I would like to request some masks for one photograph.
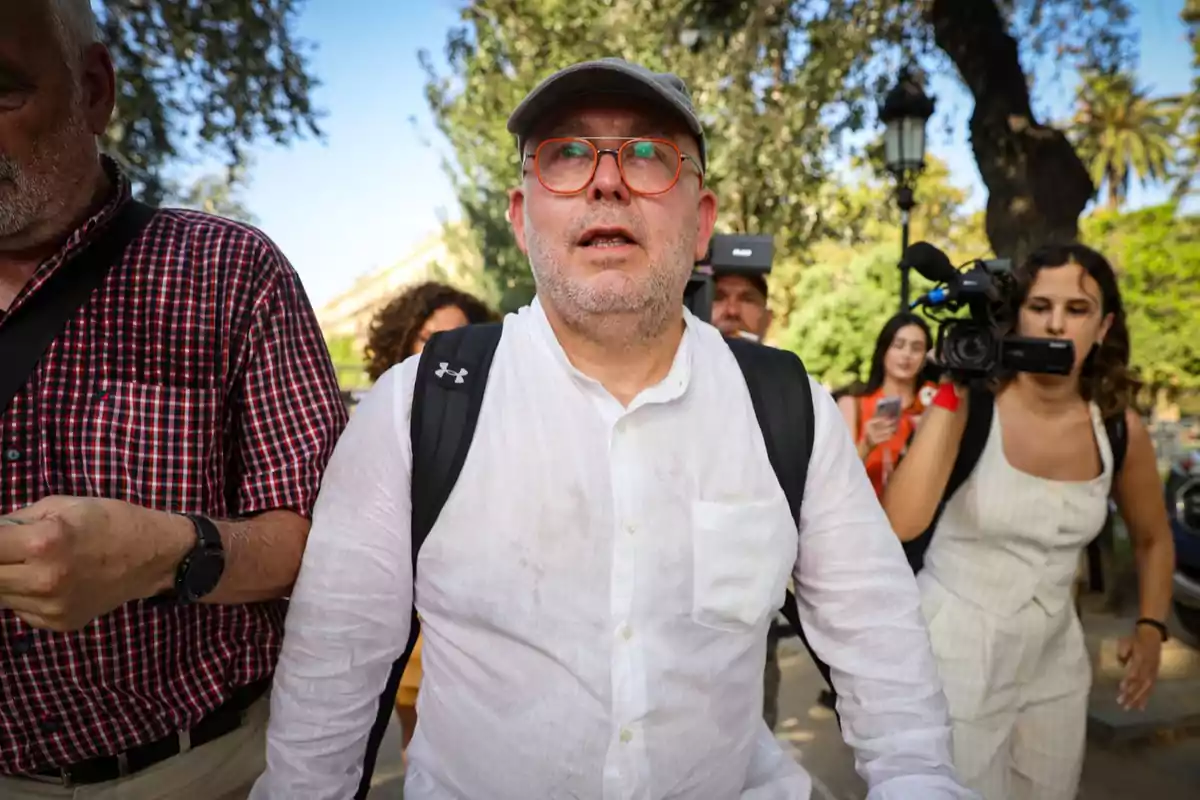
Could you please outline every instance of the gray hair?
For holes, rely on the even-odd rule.
[[[82,62],[84,51],[92,44],[98,41],[98,28],[95,15],[90,0],[49,0],[49,11],[64,55],[73,69],[77,68]]]

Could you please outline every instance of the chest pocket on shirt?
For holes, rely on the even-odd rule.
[[[785,498],[771,500],[734,503],[695,501],[692,506],[693,550],[693,621],[709,627],[738,631],[752,628],[764,622],[781,606],[797,555],[798,535]]]
[[[91,491],[105,496],[148,505],[166,505],[179,508],[202,506],[205,471],[216,449],[220,448],[220,390],[147,384],[124,381],[103,381],[94,386],[84,427],[88,442],[83,467]]]

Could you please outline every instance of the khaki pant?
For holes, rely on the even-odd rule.
[[[67,788],[57,784],[31,779],[0,777],[0,799],[13,800],[246,800],[254,783],[265,768],[265,738],[269,709],[269,694],[259,699],[247,710],[244,724],[236,730],[200,747],[178,755],[126,778],[108,782]]]

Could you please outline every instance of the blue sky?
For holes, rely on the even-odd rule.
[[[347,13],[347,0],[308,0],[299,22],[298,34],[316,44],[311,67],[322,83],[314,96],[315,105],[325,111],[323,142],[305,140],[287,148],[267,144],[254,149],[252,183],[242,196],[262,227],[278,243],[296,267],[314,304],[318,306],[349,286],[356,276],[399,260],[414,244],[437,231],[442,215],[455,215],[456,204],[436,151],[424,142],[436,136],[423,94],[424,78],[416,53],[428,48],[440,65],[447,31],[458,19],[459,0],[354,0],[354,14]],[[1179,17],[1184,0],[1138,0],[1141,39],[1140,79],[1158,93],[1186,92],[1190,78],[1190,52]],[[938,112],[930,126],[930,150],[949,162],[956,183],[972,189],[974,202],[981,205],[985,195],[965,135],[972,104],[969,95],[951,78],[939,78],[929,88],[938,100]],[[1048,102],[1059,117],[1070,86],[1053,91],[1038,85],[1039,112],[1044,113]],[[1165,193],[1134,190],[1130,201],[1135,205],[1158,201]]]

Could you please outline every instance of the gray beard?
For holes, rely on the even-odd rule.
[[[691,265],[686,259],[680,259],[682,266],[655,264],[647,275],[639,279],[628,278],[623,285],[598,287],[572,281],[543,240],[527,228],[526,237],[531,268],[540,302],[550,306],[570,329],[589,340],[619,348],[633,348],[657,338],[681,314],[683,295]],[[683,241],[673,251],[691,252]]]
[[[49,136],[39,141],[32,159],[24,167],[0,151],[0,238],[16,236],[42,222],[61,215],[73,199],[81,176],[86,174],[87,160],[94,156],[83,151],[79,144],[86,135],[86,125],[81,109],[73,108],[69,119]]]

